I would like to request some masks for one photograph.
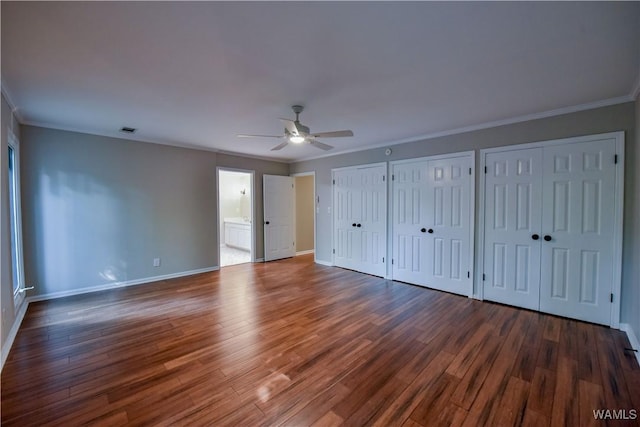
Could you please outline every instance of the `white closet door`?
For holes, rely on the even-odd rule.
[[[268,261],[295,256],[294,233],[294,183],[293,178],[286,176],[263,175],[263,182],[264,230],[264,243],[265,261]]]
[[[467,156],[428,161],[427,231],[427,286],[450,292],[470,296],[472,292],[470,275],[470,234],[471,230],[470,217],[470,193],[471,177],[469,171],[471,167],[471,158]]]
[[[544,179],[543,230],[542,273],[540,303],[540,311],[602,324],[609,324],[611,313],[610,295],[612,288],[614,264],[613,243],[615,216],[615,145],[613,140],[586,142],[544,148]]]
[[[485,183],[485,221],[484,266],[484,298],[490,300],[535,310],[539,310],[541,233],[542,173],[542,150],[539,148],[487,153],[485,163],[487,168]]]
[[[335,183],[333,188],[334,200],[334,244],[335,248],[334,263],[337,266],[352,269],[357,269],[358,265],[360,242],[360,233],[357,227],[357,220],[361,220],[361,214],[362,208],[359,181],[355,170],[351,169],[334,171],[334,179]]]
[[[392,279],[420,285],[426,285],[427,267],[426,229],[428,204],[426,199],[428,191],[427,161],[397,164],[393,166],[393,252]]]
[[[358,168],[355,173],[360,182],[358,186],[360,190],[359,216],[354,214],[353,218],[356,223],[356,229],[360,234],[360,245],[358,270],[373,275],[384,276],[386,272],[385,262],[386,250],[387,195],[386,176],[386,164],[372,167]]]

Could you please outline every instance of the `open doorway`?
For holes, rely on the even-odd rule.
[[[253,191],[254,171],[237,170],[218,168],[218,198],[219,238],[220,244],[219,259],[221,267],[251,262],[254,260],[255,250],[254,246],[255,238],[253,218]]]
[[[296,226],[295,245],[296,255],[302,255],[315,253],[315,225],[316,207],[315,184],[315,172],[308,172],[310,173],[294,174],[296,192],[295,193],[295,212],[296,218],[295,222]]]

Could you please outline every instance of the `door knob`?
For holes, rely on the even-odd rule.
[[[356,227],[356,223],[353,223],[352,226],[355,227]]]
[[[538,240],[539,239],[539,235],[538,234],[534,234],[530,237],[534,240]]]
[[[361,226],[361,224],[357,224],[357,227],[360,228]]]
[[[426,230],[427,229],[423,228],[420,230],[422,233],[426,232]]]
[[[549,235],[545,235],[544,238],[545,242],[546,240],[547,242],[552,240],[552,237]]]
[[[271,223],[268,221],[266,221],[265,224],[268,225]]]
[[[432,234],[434,232],[433,229],[429,228],[431,229],[428,229],[428,233]]]

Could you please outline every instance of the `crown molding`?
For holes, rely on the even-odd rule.
[[[399,140],[393,140],[385,143],[381,143],[361,148],[351,149],[333,153],[303,158],[289,162],[294,163],[313,160],[345,154],[398,145],[409,143],[480,130],[513,124],[557,116],[582,111],[630,102],[636,99],[630,95],[626,95],[619,97],[613,98],[582,104],[514,117],[463,127],[411,137]]]
[[[5,99],[9,105],[12,113],[20,123],[24,123],[24,118],[13,100],[13,98],[4,78],[0,77],[0,82],[1,92]]]
[[[213,152],[217,153],[219,150],[203,146],[167,140],[140,137],[133,135],[121,135],[116,133],[104,132],[89,131],[71,126],[62,126],[46,122],[27,120],[21,124],[37,127],[85,134],[89,135],[106,137],[128,141],[132,141],[157,144],[162,145],[204,151]]]
[[[636,79],[635,84],[630,94],[630,96],[633,100],[637,99],[640,95],[640,71],[639,69],[638,75]]]

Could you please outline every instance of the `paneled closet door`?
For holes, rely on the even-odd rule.
[[[487,153],[485,160],[487,169],[485,177],[485,193],[484,288],[484,299],[536,310],[540,309],[540,259],[542,239],[542,152],[540,148]]]
[[[612,288],[614,256],[613,245],[615,214],[615,144],[611,139],[581,143],[577,143],[544,148],[544,181],[543,228],[542,273],[540,303],[540,311],[602,324],[609,324],[611,313],[610,293]]]
[[[392,279],[420,285],[427,285],[427,213],[428,205],[427,201],[428,185],[427,160],[418,162],[397,164],[393,166],[393,248],[393,254]]]
[[[334,243],[335,248],[334,263],[336,266],[358,270],[360,254],[361,236],[360,230],[357,226],[358,221],[361,220],[362,202],[359,175],[352,169],[334,171],[334,178],[335,182],[333,190],[334,198]]]
[[[358,168],[355,173],[359,181],[360,199],[358,215],[353,216],[356,225],[356,229],[360,234],[360,244],[358,270],[372,275],[385,276],[386,272],[385,262],[386,252],[387,195],[386,174],[386,165],[379,165],[375,166]]]
[[[467,296],[472,294],[470,274],[470,236],[471,232],[470,215],[471,203],[470,196],[471,178],[470,171],[472,166],[470,156],[428,160],[428,185],[426,217],[426,242],[427,254],[426,283],[430,287]]]

